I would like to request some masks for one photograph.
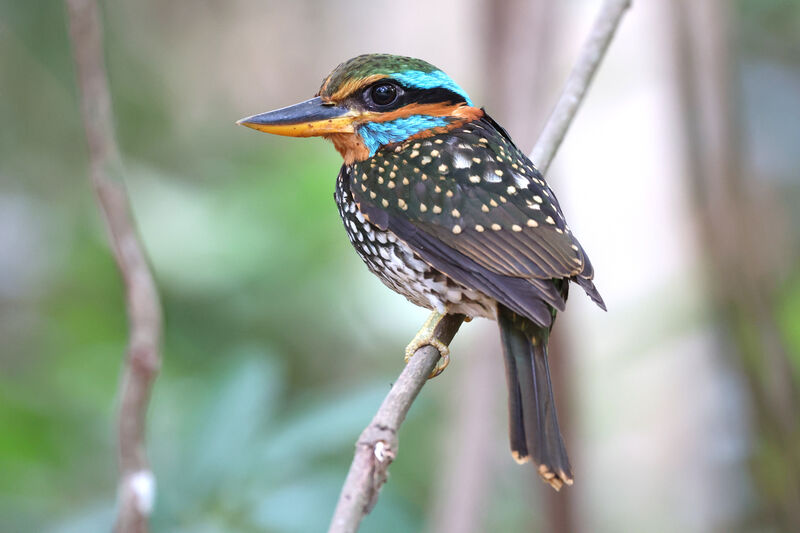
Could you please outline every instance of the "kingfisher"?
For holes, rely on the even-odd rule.
[[[540,173],[503,128],[471,100],[467,93],[443,71],[421,59],[387,54],[367,54],[342,62],[325,78],[315,97],[294,105],[242,119],[237,123],[263,132],[294,137],[321,136],[331,141],[344,160],[336,181],[334,197],[349,240],[365,264],[385,285],[432,313],[406,350],[406,362],[421,346],[432,345],[442,354],[431,376],[438,375],[449,363],[449,347],[435,336],[436,325],[448,312],[497,320],[500,329],[508,391],[510,445],[513,458],[520,463],[532,461],[542,479],[557,490],[573,483],[572,471],[559,426],[549,371],[547,346],[557,311],[564,311],[570,282],[576,282],[601,309],[606,307],[593,282],[593,267],[586,253],[570,229],[554,193]]]

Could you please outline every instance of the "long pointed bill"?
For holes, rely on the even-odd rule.
[[[260,131],[280,135],[298,137],[305,137],[318,136],[335,133],[351,133],[355,131],[353,123],[358,114],[346,108],[324,103],[319,96],[291,106],[241,119],[237,123]]]

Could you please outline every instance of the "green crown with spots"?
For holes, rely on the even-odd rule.
[[[416,71],[429,74],[437,71],[441,72],[437,67],[423,60],[410,57],[385,54],[365,54],[350,59],[337,66],[323,81],[319,92],[320,96],[329,96],[336,93],[346,84],[373,76],[388,76],[409,71]]]

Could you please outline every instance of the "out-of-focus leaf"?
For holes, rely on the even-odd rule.
[[[278,428],[269,440],[269,445],[264,451],[262,458],[267,464],[281,465],[280,475],[284,476],[300,465],[307,464],[313,458],[330,454],[343,449],[351,450],[357,437],[372,417],[388,390],[387,385],[373,385],[360,387],[331,401],[329,398],[321,400],[310,408],[287,414],[286,423],[282,428]]]
[[[256,435],[268,422],[275,402],[281,390],[282,373],[279,364],[255,348],[246,347],[238,354],[231,354],[236,362],[216,384],[210,385],[217,390],[210,394],[213,403],[205,413],[205,419],[186,450],[190,470],[183,478],[195,488],[205,486],[210,489],[217,485],[225,477],[235,477],[248,468],[248,460],[257,442]]]
[[[341,476],[333,474],[321,474],[316,476],[306,478],[278,488],[253,505],[252,519],[255,524],[270,531],[279,531],[283,533],[302,533],[314,531],[325,531],[341,485]]]
[[[84,508],[79,512],[62,520],[45,531],[48,533],[83,533],[92,532],[111,531],[115,515],[115,505],[113,500],[106,500]]]

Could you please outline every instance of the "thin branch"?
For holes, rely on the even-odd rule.
[[[362,519],[374,507],[381,487],[386,481],[388,467],[395,458],[398,447],[397,432],[413,402],[427,380],[440,357],[438,350],[432,346],[426,345],[416,351],[394,384],[372,420],[360,436],[356,444],[355,455],[345,482],[328,533],[353,533],[357,531]],[[436,328],[436,336],[448,345],[465,319],[464,315],[446,315]]]
[[[161,311],[157,289],[133,222],[128,197],[122,181],[122,166],[114,131],[110,94],[103,57],[102,26],[96,0],[65,0],[69,19],[70,33],[77,74],[82,112],[89,152],[90,180],[109,235],[115,258],[126,288],[125,298],[130,330],[126,359],[120,386],[120,404],[118,418],[118,459],[120,474],[118,493],[118,513],[115,526],[116,533],[145,533],[148,529],[148,519],[155,496],[155,481],[145,454],[145,418],[152,385],[160,366]]]
[[[560,97],[530,155],[531,160],[542,174],[546,174],[553,159],[586,94],[589,86],[605,54],[624,13],[631,6],[631,0],[606,0],[596,19],[588,39],[584,44],[580,55],[567,81]]]
[[[437,349],[425,345],[416,352],[395,383],[373,419],[358,439],[354,458],[343,487],[328,533],[355,533],[364,517],[375,505],[380,489],[386,481],[388,467],[396,456],[398,443],[397,433],[412,403],[421,389],[440,356]],[[630,6],[630,0],[606,0],[601,9],[589,38],[585,44],[560,98],[533,150],[532,159],[543,173],[547,170],[567,131],[618,26],[624,11]],[[447,315],[437,330],[438,337],[448,345],[465,318],[461,315]]]

